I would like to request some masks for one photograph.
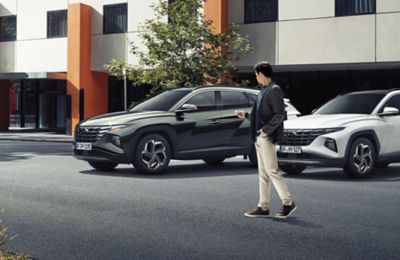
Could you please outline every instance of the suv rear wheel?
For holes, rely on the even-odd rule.
[[[133,164],[137,171],[144,174],[158,174],[163,172],[168,166],[170,161],[171,155],[171,148],[169,143],[163,136],[156,134],[151,134],[143,137],[140,141],[136,149],[133,160]]]
[[[287,164],[283,165],[279,165],[280,169],[286,173],[290,175],[297,175],[303,172],[306,167],[301,165]]]
[[[349,177],[354,178],[364,178],[368,176],[372,172],[375,165],[376,152],[374,146],[370,140],[366,138],[362,137],[363,138],[357,138],[351,145],[344,167],[344,171]]]
[[[98,170],[103,171],[111,171],[115,169],[117,167],[118,163],[100,162],[88,161],[89,165]]]

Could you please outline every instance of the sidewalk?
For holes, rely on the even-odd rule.
[[[18,130],[16,131],[12,131],[0,132],[0,140],[5,140],[26,141],[51,142],[72,143],[73,141],[73,137],[68,135],[56,133],[54,132],[44,132],[22,131]]]

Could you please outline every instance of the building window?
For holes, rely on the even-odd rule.
[[[0,41],[15,41],[16,39],[16,16],[3,16],[5,17],[0,17]]]
[[[47,36],[48,38],[55,37],[66,37],[67,35],[67,10],[60,10],[58,11],[51,11],[47,12]]]
[[[103,32],[104,34],[119,33],[123,33],[127,32],[127,3],[122,4],[104,5],[104,21]]]
[[[278,19],[278,0],[245,0],[245,23],[270,22],[279,20]]]
[[[372,14],[376,12],[376,0],[336,0],[335,3],[335,16],[346,16],[357,15],[368,14]]]

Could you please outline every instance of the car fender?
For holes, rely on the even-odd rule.
[[[165,137],[169,142],[171,146],[171,151],[173,156],[174,154],[174,145],[177,141],[177,136],[176,134],[170,126],[171,125],[165,124],[156,124],[158,125],[142,126],[139,128],[137,128],[129,138],[129,141],[127,147],[127,151],[132,154],[133,154],[135,150],[138,143],[143,136],[150,134],[159,134]]]
[[[345,156],[344,157],[345,161],[348,156],[351,144],[352,144],[355,139],[359,137],[368,136],[373,138],[373,140],[372,140],[375,145],[377,158],[380,152],[380,143],[376,133],[374,130],[361,130],[363,131],[359,131],[352,134],[348,140],[348,142],[346,148]]]

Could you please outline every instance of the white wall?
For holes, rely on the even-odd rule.
[[[1,0],[0,3],[0,16],[6,16],[16,14],[16,0]]]
[[[279,0],[279,5],[278,9],[279,11],[279,20],[283,20],[302,19],[306,18],[308,19],[312,18],[329,17],[334,17],[335,13],[335,0]]]
[[[400,1],[398,0],[377,0],[376,3],[376,9],[377,13],[390,12],[396,12],[400,11]]]
[[[52,39],[46,39],[23,41],[16,41],[16,72],[62,72],[67,70],[67,38],[54,38]]]
[[[38,1],[28,0],[18,0],[17,5],[17,40],[42,39],[47,38],[47,11],[59,10],[63,9],[67,9],[68,5],[68,0],[42,0]]]
[[[310,20],[288,21],[279,22],[279,36],[278,40],[279,44],[279,65],[295,64],[343,63],[375,62],[375,15],[364,15],[362,16],[357,16]]]
[[[380,62],[396,61],[400,61],[400,31],[399,27],[400,23],[400,13],[389,13],[387,14],[381,14],[377,15],[377,61]]]

